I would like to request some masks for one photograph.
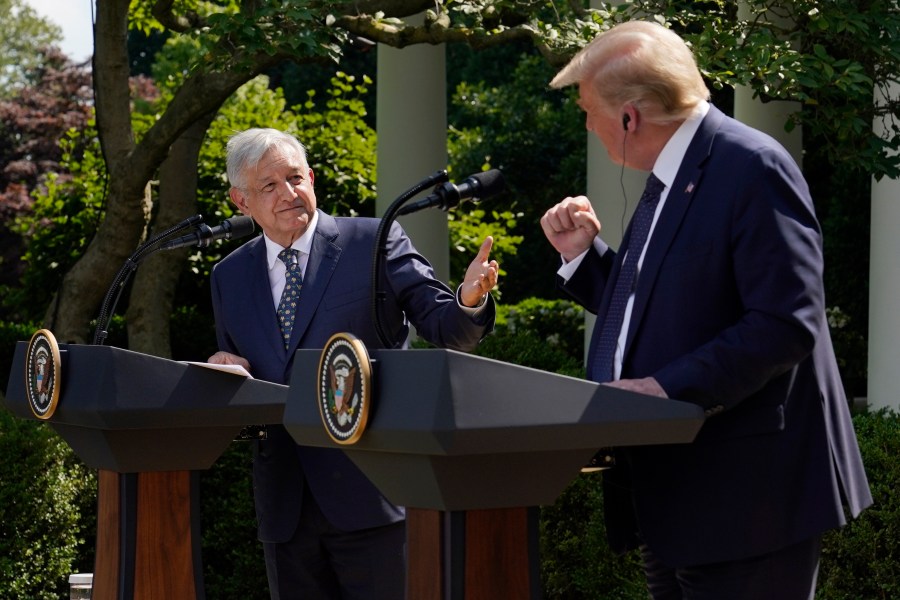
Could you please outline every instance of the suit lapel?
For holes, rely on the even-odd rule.
[[[335,271],[341,252],[340,246],[336,243],[339,233],[336,222],[334,218],[320,211],[309,257],[304,275],[304,279],[297,313],[291,335],[290,347],[287,352],[292,353],[297,349],[311,322],[316,311],[323,300],[330,280]]]
[[[640,324],[649,299],[654,287],[663,261],[679,229],[692,200],[700,184],[705,163],[710,154],[713,140],[723,120],[723,113],[711,106],[709,112],[701,124],[687,150],[675,178],[647,247],[638,280],[626,344],[625,352],[626,356],[631,348],[631,343]]]
[[[258,319],[259,331],[264,332],[264,336],[275,352],[283,352],[284,350],[270,284],[268,270],[266,247],[261,235],[250,253],[252,274],[247,280],[254,283],[247,288],[250,296],[250,302],[246,306],[259,306],[263,309],[253,311]]]

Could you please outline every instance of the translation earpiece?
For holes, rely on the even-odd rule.
[[[622,117],[622,125],[624,130],[627,131],[628,129],[628,124],[630,123],[631,119],[630,115],[626,114],[625,113]]]

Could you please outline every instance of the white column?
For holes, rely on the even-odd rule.
[[[872,178],[870,250],[868,367],[868,406],[874,410],[887,407],[900,411],[900,377],[897,370],[900,363],[900,282],[900,238],[897,234],[900,223],[900,181],[884,179],[877,181]],[[883,120],[877,119],[873,126],[875,133],[881,136],[887,136]],[[900,86],[893,85],[890,92],[895,98],[900,92]],[[876,103],[883,102],[883,97],[876,88]]]
[[[800,112],[802,107],[799,102],[776,101],[764,103],[757,98],[753,98],[753,89],[741,86],[734,91],[734,115],[737,120],[766,133],[774,138],[785,147],[797,163],[802,167],[803,146],[801,126],[797,126],[789,133],[785,131],[785,125],[791,115]]]
[[[435,172],[447,168],[447,132],[445,46],[421,44],[399,49],[379,44],[377,51],[377,103],[376,128],[378,137],[377,150],[377,213],[382,214],[399,195]],[[399,220],[417,248],[433,265],[439,279],[447,281],[449,268],[449,240],[446,214],[437,209],[427,209]]]
[[[770,135],[782,144],[792,156],[798,165],[802,166],[803,145],[801,128],[799,126],[789,133],[785,131],[785,125],[792,114],[799,113],[802,107],[799,102],[773,101],[764,103],[757,98],[753,98],[753,89],[739,85],[734,91],[734,117],[738,120]],[[745,2],[741,1],[738,5],[738,18],[747,20],[749,11]],[[793,24],[777,15],[769,14],[768,18],[777,23],[781,20],[786,28]]]

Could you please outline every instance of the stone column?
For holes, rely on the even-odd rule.
[[[435,172],[447,168],[447,131],[445,47],[421,44],[399,49],[379,44],[377,52],[377,113],[376,118],[378,163],[377,170],[377,213],[382,214],[399,195]],[[446,214],[437,209],[427,209],[399,219],[419,251],[432,263],[439,278],[446,282],[449,269],[449,240]]]
[[[900,411],[900,379],[898,372],[900,349],[900,299],[900,237],[896,234],[900,223],[900,181],[883,178],[880,182],[873,179],[872,183],[871,202],[869,302],[868,377],[868,405],[874,410],[887,407]],[[883,119],[877,119],[874,124],[875,134],[883,136],[887,135]],[[900,92],[900,86],[892,85],[891,93],[895,98]],[[876,88],[876,104],[885,100]]]

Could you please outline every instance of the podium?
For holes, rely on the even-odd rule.
[[[198,489],[198,471],[210,468],[244,426],[254,423],[281,423],[288,387],[107,346],[59,345],[62,368],[61,393],[56,410],[47,422],[88,466],[99,469],[97,543],[92,596],[93,600],[204,599],[200,549]],[[27,342],[17,343],[6,398],[7,407],[20,418],[36,419],[27,400],[24,380]]]
[[[377,350],[372,352],[374,401],[365,432],[354,445],[337,445],[324,430],[316,399],[320,350],[301,350],[296,354],[291,388],[107,346],[61,345],[61,397],[48,423],[87,465],[100,470],[93,600],[204,599],[198,511],[198,471],[210,468],[246,424],[283,422],[298,444],[342,448],[392,503],[407,507],[408,557],[407,597],[413,600],[539,599],[537,507],[553,503],[600,447],[692,442],[703,422],[703,411],[697,405],[635,394],[585,381],[448,350]],[[35,419],[25,393],[26,342],[17,343],[6,400],[8,409],[21,418]]]
[[[319,350],[298,350],[284,414],[284,425],[299,444],[343,449],[391,502],[407,507],[408,571],[407,598],[418,600],[531,600],[541,597],[538,576],[537,507],[553,503],[600,447],[682,443],[692,442],[705,419],[702,409],[694,404],[636,394],[611,387],[450,350],[371,350],[373,402],[364,434],[353,445],[337,444],[324,429],[318,406]]]

